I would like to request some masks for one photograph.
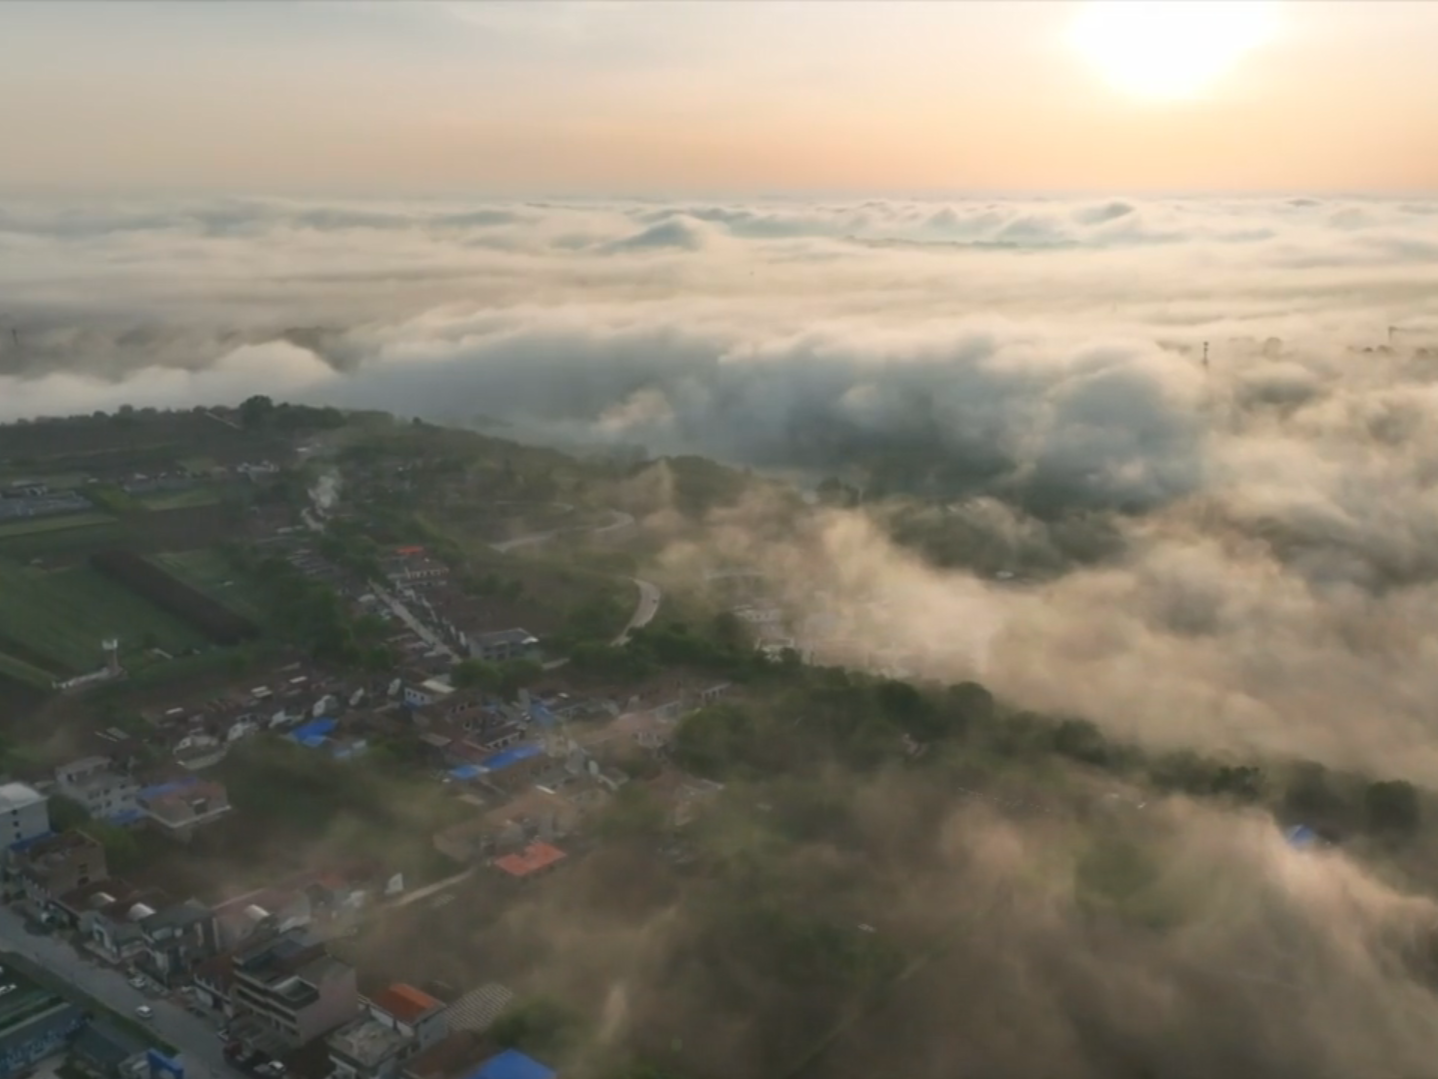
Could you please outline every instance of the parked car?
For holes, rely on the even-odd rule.
[[[128,983],[133,989],[142,990],[147,986],[147,981],[143,976],[138,975],[128,978]]]
[[[154,1010],[148,1005],[142,1005],[136,1006],[135,1013],[141,1020],[151,1021],[154,1019]]]

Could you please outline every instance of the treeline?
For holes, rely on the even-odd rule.
[[[258,629],[252,622],[174,577],[159,567],[131,551],[109,550],[91,555],[90,562],[95,569],[196,630],[218,645],[235,645],[258,636]]]
[[[1108,738],[1096,724],[1083,718],[1050,716],[1006,707],[979,683],[965,682],[945,687],[922,687],[841,669],[771,665],[771,673],[782,680],[780,693],[760,705],[716,704],[683,719],[675,738],[678,763],[699,775],[717,779],[757,779],[798,773],[830,759],[859,771],[949,748],[965,751],[975,760],[1038,760],[1056,757],[1164,792],[1268,806],[1283,823],[1304,826],[1331,842],[1359,833],[1394,838],[1414,834],[1422,824],[1422,795],[1411,783],[1333,771],[1313,761],[1248,761],[1209,756],[1188,750],[1153,754],[1134,744]]]

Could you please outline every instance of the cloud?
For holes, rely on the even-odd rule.
[[[878,574],[905,602],[869,628],[904,643],[981,636],[985,676],[1023,702],[1079,708],[1142,737],[1399,761],[1414,774],[1436,770],[1424,746],[1438,632],[1438,317],[1438,216],[1426,201],[1181,199],[318,202],[258,199],[187,203],[10,204],[0,216],[0,418],[237,398],[256,392],[454,420],[499,414],[527,438],[633,444],[906,489],[960,508],[946,519],[964,534],[1066,573],[1033,595],[909,560],[875,527],[805,540],[804,559],[850,581],[847,559]]]

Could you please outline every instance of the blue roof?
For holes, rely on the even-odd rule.
[[[556,1072],[515,1049],[508,1049],[487,1061],[468,1079],[555,1079]]]
[[[112,824],[125,825],[135,823],[145,817],[144,812],[138,809],[125,809],[109,815],[103,819]]]
[[[338,725],[338,721],[332,718],[319,718],[303,724],[292,731],[290,737],[301,744],[311,748],[316,748],[323,743],[325,736],[329,735]]]
[[[497,771],[540,754],[543,749],[537,745],[529,744],[512,747],[483,760],[482,765],[487,771]]]
[[[452,778],[463,781],[474,779],[483,773],[483,769],[476,765],[472,764],[466,764],[450,769],[448,775]]]
[[[17,841],[9,845],[8,849],[16,851],[23,851],[36,844],[50,838],[54,837],[56,833],[52,831],[47,831],[38,835]]]
[[[1304,849],[1314,845],[1317,841],[1317,835],[1309,827],[1302,825],[1297,825],[1288,829],[1285,834],[1287,841],[1295,848]]]
[[[199,783],[199,776],[185,776],[176,780],[141,789],[138,793],[138,797],[147,801],[174,793]]]
[[[543,704],[536,700],[531,700],[529,711],[531,718],[543,726],[552,726],[558,721],[553,713]]]

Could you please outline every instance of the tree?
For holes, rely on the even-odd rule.
[[[50,797],[48,804],[51,828],[56,832],[64,832],[83,825],[90,820],[90,815],[83,805],[63,795],[56,794]]]
[[[574,1013],[557,1001],[544,997],[536,997],[513,1005],[498,1017],[488,1032],[495,1044],[505,1048],[516,1048],[539,1057],[552,1057],[560,1054],[575,1041],[581,1032],[579,1019]]]
[[[995,710],[994,696],[983,686],[973,681],[965,681],[949,687],[947,694],[947,702],[954,717],[961,727],[966,728],[986,725],[993,721]]]
[[[1284,795],[1284,805],[1289,815],[1300,820],[1328,820],[1345,814],[1347,807],[1342,797],[1331,785],[1327,769],[1318,763],[1306,762],[1296,768]]]
[[[502,675],[498,665],[478,659],[467,659],[455,664],[450,673],[451,683],[457,688],[464,689],[475,688],[491,692],[497,690],[500,684]]]
[[[1412,784],[1401,780],[1373,782],[1364,791],[1364,807],[1367,824],[1371,831],[1409,834],[1416,832],[1421,820],[1421,810],[1418,792]]]
[[[274,412],[275,408],[274,403],[270,397],[263,395],[254,395],[242,402],[238,410],[242,425],[248,429],[255,429],[263,426]]]
[[[1096,725],[1089,721],[1080,719],[1069,719],[1060,722],[1053,734],[1053,747],[1056,752],[1077,761],[1097,766],[1105,766],[1110,760],[1110,751],[1107,741]]]

